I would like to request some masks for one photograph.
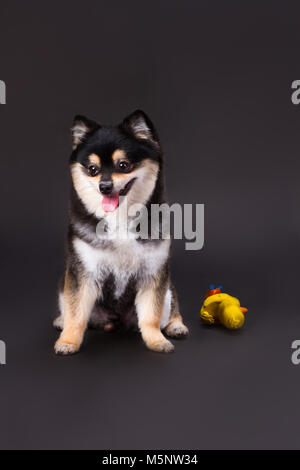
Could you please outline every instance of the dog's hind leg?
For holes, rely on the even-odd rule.
[[[53,321],[53,325],[56,329],[61,330],[63,329],[64,321],[64,302],[63,291],[60,291],[58,297],[58,304],[60,315],[54,319],[56,320]]]
[[[174,287],[171,283],[169,290],[167,292],[165,302],[165,308],[167,308],[166,304],[168,292],[170,296],[170,313],[167,325],[166,326],[162,325],[162,327],[167,336],[176,338],[180,338],[186,336],[189,332],[188,328],[184,324],[182,318],[179,312],[179,307],[177,295]]]
[[[88,323],[89,317],[97,296],[97,292],[95,284],[91,281],[82,277],[81,279],[74,279],[74,277],[67,272],[66,275],[64,289],[64,306],[65,312],[63,329],[60,336],[55,345],[55,352],[63,355],[75,353],[79,350]]]

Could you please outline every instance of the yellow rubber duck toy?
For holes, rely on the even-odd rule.
[[[229,329],[238,329],[242,327],[245,319],[244,315],[249,309],[240,306],[239,300],[227,294],[221,292],[222,286],[215,288],[215,285],[210,285],[205,297],[205,299],[200,312],[200,316],[203,321],[209,324],[213,324],[219,322]]]

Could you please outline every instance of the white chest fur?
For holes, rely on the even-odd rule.
[[[169,240],[164,240],[159,243],[141,243],[134,240],[122,240],[114,241],[111,247],[101,248],[95,248],[79,238],[75,238],[73,242],[74,248],[84,266],[85,269],[100,285],[111,272],[114,276],[115,282],[115,298],[120,297],[124,291],[128,282],[131,277],[135,277],[139,283],[144,281],[151,276],[155,276],[157,272],[163,265],[167,259],[169,251]]]

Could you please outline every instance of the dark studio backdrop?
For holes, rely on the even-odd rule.
[[[299,421],[300,367],[291,363],[291,343],[300,337],[299,293],[299,170],[300,108],[291,103],[291,82],[300,78],[300,10],[298,2],[256,1],[90,1],[40,2],[31,0],[24,2],[0,2],[0,35],[1,79],[7,83],[7,105],[0,105],[1,204],[1,299],[0,338],[7,344],[7,365],[0,365],[0,448],[5,449],[251,449],[299,448]],[[56,284],[62,272],[69,189],[68,160],[71,151],[70,128],[74,114],[82,113],[105,124],[116,124],[137,107],[145,110],[157,126],[165,154],[169,202],[205,204],[205,247],[200,251],[186,251],[182,240],[173,244],[172,273],[179,295],[182,313],[191,333],[188,340],[175,341],[175,354],[161,355],[147,351],[138,334],[109,334],[89,330],[79,355],[57,358],[52,351],[58,333],[50,326],[56,312]],[[225,291],[238,297],[249,310],[244,329],[236,332],[202,326],[198,314],[209,283],[223,284]]]

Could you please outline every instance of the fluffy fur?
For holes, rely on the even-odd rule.
[[[79,349],[88,324],[103,328],[108,331],[121,326],[128,328],[138,326],[145,343],[150,350],[168,352],[173,349],[172,343],[164,336],[163,332],[172,337],[184,336],[189,333],[180,316],[176,293],[170,279],[169,270],[170,241],[161,239],[153,240],[136,237],[130,238],[111,238],[105,239],[97,237],[97,225],[103,222],[110,233],[117,227],[116,220],[121,224],[127,222],[127,213],[123,214],[119,196],[126,198],[128,210],[135,204],[142,204],[149,208],[153,204],[161,204],[165,202],[162,152],[157,134],[152,123],[145,113],[138,110],[126,118],[119,126],[105,127],[82,116],[76,116],[72,127],[73,149],[70,160],[70,169],[72,180],[66,268],[59,296],[59,316],[53,324],[62,331],[55,345],[55,353],[64,354],[76,353]],[[151,214],[148,210],[149,223]]]

